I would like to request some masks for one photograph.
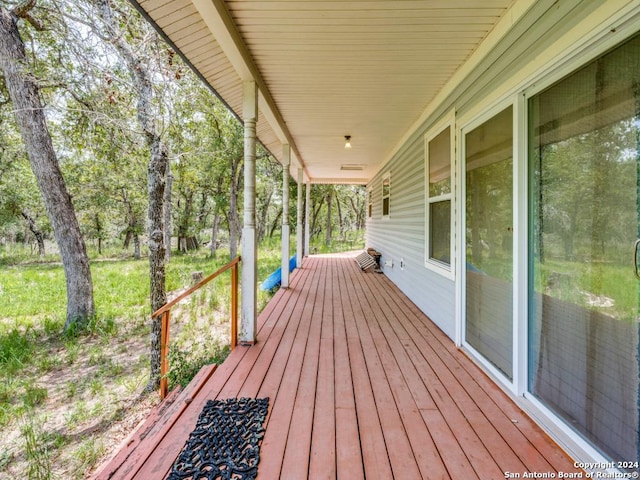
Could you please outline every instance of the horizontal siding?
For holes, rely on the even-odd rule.
[[[425,233],[424,134],[448,112],[454,109],[458,119],[478,111],[478,107],[495,98],[495,91],[517,88],[524,73],[531,75],[529,63],[542,55],[557,54],[554,48],[564,33],[581,22],[601,6],[603,2],[557,2],[553,0],[542,0],[535,3],[518,24],[505,34],[503,39],[451,93],[432,109],[432,113],[369,183],[369,187],[373,189],[373,214],[367,224],[367,243],[383,253],[383,260],[393,260],[394,266],[385,268],[384,273],[395,283],[448,335],[453,338],[455,330],[455,282],[424,267]],[[389,218],[382,218],[382,176],[391,172],[391,214]],[[400,269],[400,258],[405,260],[405,270]],[[460,209],[460,203],[457,199],[453,204]]]
[[[424,146],[422,137],[418,136],[409,143],[369,185],[373,192],[373,213],[367,225],[367,245],[372,246],[382,253],[383,272],[424,312],[449,336],[453,338],[455,327],[455,291],[453,282],[424,267],[425,229],[425,197]],[[382,218],[382,177],[390,172],[391,189],[390,214],[388,218]],[[385,266],[386,261],[393,261],[393,266]],[[402,259],[405,268],[400,268]]]

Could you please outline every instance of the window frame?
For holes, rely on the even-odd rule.
[[[390,218],[391,192],[391,180],[390,182],[391,176],[390,171],[387,171],[382,178],[381,189],[382,193],[381,200],[381,206],[382,218],[386,219]],[[389,185],[388,186],[388,191],[385,196],[385,184]],[[387,200],[387,211],[385,214],[385,200]]]
[[[425,235],[424,266],[428,269],[454,281],[456,276],[456,220],[455,216],[456,210],[455,204],[456,200],[456,133],[455,112],[453,109],[447,116],[430,128],[424,136],[425,200]],[[449,193],[431,197],[429,189],[430,183],[430,169],[429,144],[449,128],[450,137],[449,142],[449,157],[450,189]],[[431,205],[448,201],[450,205],[450,221],[449,264],[430,257],[431,244],[432,240],[430,224]]]

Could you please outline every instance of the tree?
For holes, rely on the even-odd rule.
[[[48,129],[40,97],[40,91],[37,81],[28,68],[26,52],[18,27],[18,20],[24,19],[37,29],[42,29],[41,25],[32,15],[32,10],[36,4],[36,0],[30,0],[10,10],[0,6],[0,64],[29,159],[47,210],[60,251],[65,272],[67,292],[67,312],[65,330],[84,325],[88,319],[95,314],[92,279],[85,244],[83,240],[70,196],[67,191]]]
[[[108,0],[95,0],[97,12],[106,32],[106,38],[115,48],[127,66],[137,97],[137,118],[150,152],[147,178],[149,203],[148,208],[148,252],[150,272],[150,290],[151,310],[156,311],[166,303],[166,288],[164,228],[164,193],[169,154],[154,119],[160,117],[154,105],[154,96],[152,75],[149,64],[141,54],[144,50],[142,41],[134,36],[139,43],[135,49],[127,42],[123,25],[127,25],[127,18],[121,15],[117,18]],[[150,367],[150,378],[146,389],[150,391],[158,389],[160,381],[160,350],[161,322],[160,318],[153,318],[151,328]],[[134,31],[129,28],[127,34],[132,38]],[[141,22],[137,27],[144,28]]]

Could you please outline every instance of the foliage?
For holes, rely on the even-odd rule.
[[[33,341],[28,332],[23,332],[16,328],[14,328],[9,331],[5,332],[0,331],[0,367],[7,372],[14,372],[22,368],[31,358],[34,348]]]
[[[12,258],[5,250],[0,283],[5,293],[11,292],[11,303],[3,294],[0,307],[0,427],[5,431],[20,430],[22,413],[29,410],[34,418],[55,405],[68,410],[63,414],[51,415],[64,423],[53,428],[43,417],[41,426],[33,425],[18,438],[19,446],[0,442],[0,475],[15,475],[14,465],[21,460],[28,440],[34,470],[48,464],[53,475],[64,468],[63,478],[82,478],[89,469],[102,459],[104,447],[98,438],[103,429],[96,426],[109,424],[122,416],[122,406],[138,404],[148,370],[148,284],[146,280],[147,262],[128,258],[114,258],[119,249],[105,252],[108,258],[94,258],[91,265],[96,291],[96,303],[101,314],[91,320],[86,329],[67,336],[60,332],[64,317],[62,301],[65,280],[59,263],[40,262],[20,264],[18,260],[25,258],[25,247],[15,248],[16,258]],[[229,291],[230,275],[224,274],[192,302],[181,303],[172,316],[172,355],[170,362],[172,384],[185,383],[206,363],[221,363],[228,352],[228,337],[212,339],[210,333],[213,327],[228,331]],[[212,273],[225,263],[228,250],[223,250],[219,259],[212,259],[205,247],[198,251],[174,256],[167,267],[169,289],[179,291],[190,284],[192,271]],[[259,253],[259,279],[263,279],[280,265],[280,242],[274,239],[261,245]],[[96,432],[84,437],[81,445],[72,440],[75,431],[96,427]],[[271,296],[260,291],[259,307],[263,307]],[[32,438],[40,439],[39,451]]]
[[[89,438],[75,450],[73,461],[59,459],[56,450],[69,443],[65,435],[55,439],[32,424],[17,425],[20,414],[28,409],[32,420],[45,405],[61,401],[73,406],[64,423],[65,431],[118,417],[120,404],[111,397],[114,388],[137,399],[147,366],[146,354],[131,359],[126,350],[131,341],[147,344],[149,307],[149,263],[131,258],[146,254],[145,224],[148,205],[146,177],[148,152],[138,121],[136,92],[123,60],[106,40],[92,0],[39,0],[31,13],[43,22],[44,30],[38,32],[29,24],[20,24],[27,49],[29,72],[37,79],[56,153],[90,254],[97,314],[80,330],[60,334],[65,321],[65,283],[59,252],[17,127],[0,79],[0,318],[0,426],[21,430],[19,451],[28,453],[32,478],[47,478],[51,461],[66,463],[70,478],[84,473],[102,452],[102,444]],[[234,255],[241,235],[243,172],[243,126],[125,1],[113,1],[124,40],[141,54],[150,70],[156,111],[154,121],[169,153],[173,185],[170,206],[174,256],[167,265],[167,290],[177,290],[189,284],[192,271],[212,272]],[[364,192],[361,187],[312,186],[312,241],[321,251],[361,244],[364,223]],[[203,362],[221,362],[228,350],[223,341],[200,337],[216,345],[207,351],[182,339],[196,331],[205,311],[216,309],[221,322],[226,322],[229,275],[225,276],[182,308],[182,320],[177,320],[171,382],[186,382]],[[257,161],[257,229],[261,242],[258,268],[259,282],[280,266],[280,229],[282,222],[282,168],[269,152],[259,146]],[[16,455],[4,445],[0,449],[0,473],[9,472]],[[40,386],[41,376],[61,377],[59,385]],[[259,291],[259,310],[267,303],[272,294]],[[289,178],[293,207],[299,186]],[[297,210],[289,207],[289,224],[295,228]],[[37,235],[42,237],[45,252],[38,252]],[[127,362],[115,358],[127,355]]]
[[[48,102],[50,130],[84,235],[101,250],[105,243],[115,244],[118,238],[126,248],[131,248],[130,238],[143,235],[147,207],[145,145],[136,120],[135,93],[123,63],[104,40],[91,1],[69,2],[39,1],[36,12],[39,17],[46,18],[49,29],[37,33],[25,26],[33,72],[42,79],[43,94]],[[194,239],[190,247],[216,240],[210,247],[214,255],[219,240],[224,245],[238,236],[242,197],[238,195],[235,208],[230,209],[230,192],[241,192],[243,135],[241,124],[139,17],[126,3],[118,2],[115,8],[127,21],[122,26],[131,45],[144,51],[150,68],[156,73],[153,87],[160,111],[158,122],[170,152],[173,181],[172,210],[173,236],[179,238],[176,247],[186,249],[180,239]],[[50,237],[50,229],[12,117],[6,108],[0,107],[0,140],[0,173],[0,192],[4,201],[0,202],[0,230],[9,242],[21,241],[24,230],[18,213],[24,209],[32,213],[46,235]],[[312,236],[316,237],[328,229],[337,230],[340,241],[350,229],[361,229],[364,225],[364,191],[359,187],[314,185],[312,189]],[[259,149],[257,165],[257,210],[259,239],[279,234],[282,213],[281,182],[282,168],[265,150]],[[296,225],[296,208],[290,208],[290,225]],[[291,178],[291,197],[295,202],[297,185]],[[332,200],[332,214],[326,219],[329,194]]]
[[[24,444],[23,445],[28,467],[27,474],[27,478],[35,480],[48,480],[52,478],[51,469],[51,460],[46,437],[40,426],[40,419],[36,418],[31,413],[26,413],[22,419],[21,431]]]
[[[172,346],[169,353],[169,359],[170,369],[168,373],[169,387],[171,389],[179,385],[185,387],[205,364],[221,364],[226,358],[230,352],[230,345],[222,345],[210,339],[206,339],[194,347],[189,349],[177,346]]]

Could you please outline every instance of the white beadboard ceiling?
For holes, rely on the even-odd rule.
[[[179,51],[238,116],[242,117],[242,80],[256,80],[261,91],[258,138],[277,158],[281,157],[282,143],[289,143],[293,150],[292,173],[299,166],[304,168],[305,178],[315,183],[366,183],[388,159],[403,136],[456,71],[470,56],[512,4],[514,0],[388,0],[384,1],[292,0],[131,0]],[[352,149],[344,149],[344,135],[351,135]]]

